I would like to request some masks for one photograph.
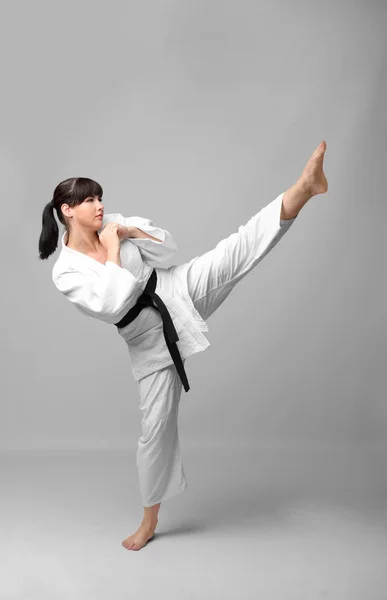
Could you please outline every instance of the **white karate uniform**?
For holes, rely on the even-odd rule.
[[[280,219],[283,192],[249,219],[247,223],[239,226],[238,231],[221,240],[213,249],[181,265],[163,266],[177,253],[177,247],[169,231],[155,226],[151,220],[140,217],[124,217],[116,212],[104,215],[101,228],[108,222],[113,221],[128,226],[132,225],[163,241],[159,242],[146,238],[129,238],[121,241],[121,267],[109,260],[104,264],[65,245],[66,231],[62,236],[61,252],[53,267],[52,278],[57,288],[83,313],[111,324],[117,323],[136,302],[143,291],[154,267],[157,273],[156,292],[167,307],[179,337],[177,344],[184,366],[186,358],[209,347],[210,343],[202,332],[209,330],[206,321],[224,301],[238,282],[258,264],[278,242],[296,218],[285,220]],[[139,386],[142,433],[137,445],[137,466],[143,507],[152,506],[185,490],[187,486],[178,437],[178,410],[182,389],[182,384],[165,341],[161,314],[152,307],[146,306],[132,322],[117,331],[127,344],[130,353],[133,375]]]

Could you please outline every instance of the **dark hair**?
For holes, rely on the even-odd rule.
[[[55,189],[52,201],[47,203],[43,210],[42,219],[42,231],[39,240],[39,259],[46,259],[55,251],[58,245],[59,229],[54,214],[54,208],[56,209],[58,220],[68,229],[67,221],[61,209],[61,205],[65,203],[72,207],[81,204],[86,198],[97,196],[102,197],[103,193],[103,189],[99,183],[89,178],[81,177],[73,177],[60,182]]]

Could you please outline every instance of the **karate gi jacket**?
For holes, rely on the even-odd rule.
[[[201,331],[208,331],[208,326],[195,308],[188,293],[186,272],[190,263],[186,263],[179,274],[174,273],[177,265],[166,267],[177,253],[177,246],[170,232],[157,226],[149,219],[137,216],[125,217],[118,213],[104,214],[98,234],[108,222],[115,222],[127,226],[134,226],[163,241],[159,242],[146,238],[129,238],[120,240],[120,255],[122,267],[111,261],[106,261],[105,265],[85,254],[70,248],[65,244],[66,230],[61,237],[61,250],[52,270],[52,279],[55,285],[79,311],[88,316],[113,324],[117,323],[137,301],[144,290],[153,268],[156,268],[158,278],[156,292],[160,295],[170,314],[179,337],[178,346],[182,359],[206,349],[211,345]],[[114,327],[128,345],[133,375],[136,380],[174,363],[164,340],[162,316],[154,309],[146,306],[132,322],[120,329]]]
[[[156,290],[168,309],[179,337],[177,344],[182,359],[206,349],[211,345],[203,333],[208,331],[208,326],[195,308],[187,289],[187,270],[196,257],[181,265],[164,266],[176,255],[177,246],[170,232],[157,226],[150,220],[139,216],[125,217],[118,213],[104,214],[99,234],[107,222],[115,222],[127,226],[134,226],[163,241],[159,242],[146,238],[128,238],[120,241],[120,255],[122,267],[109,260],[104,264],[65,245],[66,231],[62,234],[60,254],[52,269],[52,279],[55,285],[77,309],[87,316],[99,319],[113,325],[118,322],[137,301],[144,290],[154,266],[158,278]],[[145,307],[133,321],[117,331],[128,345],[134,379],[138,380],[173,363],[163,333],[163,324],[160,314],[151,307]],[[283,193],[259,211],[263,229],[274,238],[281,229],[285,232],[294,220],[279,220]]]

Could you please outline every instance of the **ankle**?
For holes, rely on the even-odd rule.
[[[156,518],[144,518],[141,523],[142,526],[154,529],[157,525],[158,523],[158,519]]]
[[[288,189],[283,194],[280,216],[280,218],[285,220],[293,218],[298,215],[298,214],[305,204],[311,199],[312,195],[310,190],[305,181],[300,179]]]

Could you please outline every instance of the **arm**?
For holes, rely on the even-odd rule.
[[[163,242],[163,240],[161,240],[146,233],[142,230],[137,227],[133,226],[127,226],[128,232],[127,238],[134,238],[139,239],[148,238],[153,240],[157,242]]]
[[[135,305],[145,286],[143,282],[135,278],[131,272],[109,259],[99,272],[89,269],[83,272],[69,268],[63,270],[53,269],[52,279],[55,285],[79,311],[87,315],[104,321],[113,324],[117,323],[131,307]]]
[[[133,243],[138,246],[141,256],[145,260],[152,266],[160,266],[174,257],[177,252],[177,246],[170,232],[157,226],[150,220],[139,216],[129,217],[125,217],[119,213],[111,213],[104,216],[102,226],[111,220],[129,228],[129,235],[128,239]]]
[[[107,261],[112,262],[117,265],[121,267],[122,267],[120,253],[120,248],[113,248],[109,247],[107,251]]]

